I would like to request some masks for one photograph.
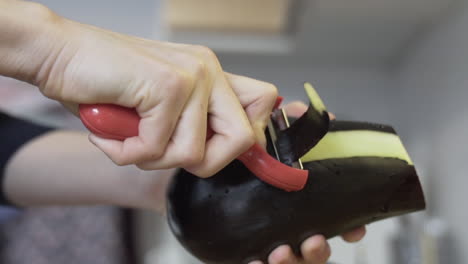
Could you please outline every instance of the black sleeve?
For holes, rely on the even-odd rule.
[[[9,160],[20,147],[32,139],[53,129],[51,128],[39,125],[12,117],[2,113],[0,113],[0,205],[9,205],[11,204],[5,196],[3,187],[5,168]]]

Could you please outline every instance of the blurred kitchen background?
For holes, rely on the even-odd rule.
[[[124,33],[152,39],[206,45],[216,52],[225,70],[274,83],[287,101],[306,99],[301,83],[308,81],[312,82],[329,108],[340,119],[364,120],[392,124],[400,134],[421,176],[427,197],[428,208],[426,212],[372,224],[365,239],[358,244],[348,244],[337,238],[331,240],[333,253],[331,261],[342,264],[468,264],[468,173],[468,40],[468,1],[460,0],[198,0],[144,0],[134,1],[112,0],[83,0],[79,1],[39,0],[44,4],[65,17]],[[198,263],[187,254],[172,237],[163,218],[151,212],[141,211],[135,223],[138,258],[144,264],[185,264]],[[46,122],[80,128],[80,123],[49,109],[57,106],[41,97],[36,90],[30,89],[24,93],[36,94],[38,99],[17,100],[1,105],[11,112]],[[0,90],[7,86],[25,85],[11,80],[3,80]]]

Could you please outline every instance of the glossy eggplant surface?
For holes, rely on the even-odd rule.
[[[304,189],[294,192],[288,192],[271,186],[261,181],[239,162],[235,161],[209,179],[202,179],[182,170],[174,177],[168,192],[167,213],[170,228],[181,244],[192,254],[202,261],[209,264],[239,264],[258,259],[266,262],[269,253],[278,245],[289,244],[299,255],[300,244],[310,235],[321,234],[327,238],[331,238],[356,227],[387,218],[425,209],[424,195],[415,168],[398,136],[390,126],[358,122],[330,121],[326,120],[327,134],[317,142],[312,140],[309,144],[313,145],[307,153],[303,153],[303,147],[294,148],[301,152],[304,169],[309,170],[309,178]],[[303,122],[303,128],[307,127],[307,122]],[[298,153],[291,153],[292,158]]]

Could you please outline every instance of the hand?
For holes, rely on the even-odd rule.
[[[44,95],[69,105],[92,103],[111,103],[136,109],[141,118],[138,137],[129,138],[123,142],[105,139],[91,135],[90,140],[103,151],[117,164],[122,165],[135,164],[142,169],[151,170],[181,167],[201,177],[211,176],[245,151],[256,141],[265,144],[264,129],[277,95],[277,90],[273,85],[237,75],[225,73],[214,53],[205,47],[153,41],[124,35],[70,21],[56,16],[54,20],[55,30],[48,30],[47,37],[53,40],[54,46],[50,51],[34,79]],[[205,141],[207,123],[215,133],[211,140]]]
[[[296,256],[289,245],[281,245],[271,252],[268,259],[268,264],[322,264],[326,263],[331,254],[330,246],[326,240],[322,235],[317,235],[310,237],[303,242],[301,246],[301,256]],[[294,102],[285,106],[285,109],[289,116],[299,117],[307,110],[307,106],[301,102]],[[341,235],[343,239],[348,242],[356,242],[362,239],[366,232],[365,227],[361,227]],[[253,261],[248,264],[264,264],[260,261]],[[329,114],[331,119],[335,118],[333,114]]]
[[[301,246],[301,257],[295,256],[289,245],[283,245],[278,247],[269,255],[268,264],[322,264],[326,263],[331,254],[330,246],[324,237],[320,235],[315,235],[305,240]],[[343,239],[348,242],[356,242],[362,239],[366,232],[365,227],[361,227],[342,235]],[[253,261],[248,264],[264,264],[260,261]]]

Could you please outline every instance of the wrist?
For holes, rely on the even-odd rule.
[[[0,0],[0,41],[0,74],[37,85],[39,75],[47,61],[55,56],[64,44],[64,40],[61,36],[60,29],[64,19],[57,15],[45,6],[36,3],[14,0]]]

